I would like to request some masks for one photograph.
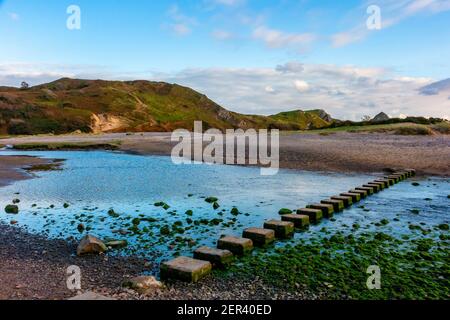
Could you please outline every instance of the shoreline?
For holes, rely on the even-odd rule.
[[[350,173],[378,173],[390,168],[415,168],[418,175],[450,177],[450,165],[448,161],[450,157],[450,135],[420,136],[402,136],[383,133],[335,133],[327,135],[295,133],[284,133],[280,135],[280,168],[295,169],[314,171]],[[86,144],[98,145],[112,143],[117,145],[117,150],[132,154],[170,156],[173,147],[178,142],[171,142],[171,133],[144,133],[138,134],[113,133],[95,135],[91,134],[79,135],[44,136],[14,137],[0,140],[4,144],[67,144],[82,145],[81,150],[86,148]]]

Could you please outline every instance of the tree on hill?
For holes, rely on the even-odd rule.
[[[22,83],[21,81],[21,87],[19,87],[23,90],[25,90],[29,88],[29,84],[27,82],[23,81]]]

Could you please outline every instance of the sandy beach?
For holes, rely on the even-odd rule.
[[[420,175],[450,176],[450,135],[412,136],[404,136],[381,133],[337,133],[325,135],[301,133],[284,133],[280,135],[280,164],[281,168],[321,171],[348,172],[381,172],[386,168],[415,168]],[[119,134],[83,135],[41,136],[0,139],[1,144],[50,143],[97,143],[120,142],[120,150],[146,155],[170,155],[172,148],[175,144],[171,139],[170,133],[146,133],[129,135],[121,133]]]

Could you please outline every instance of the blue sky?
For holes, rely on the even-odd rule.
[[[296,108],[303,109],[321,107],[341,116],[354,118],[384,110],[394,115],[414,113],[423,115],[448,116],[450,93],[445,92],[430,96],[417,95],[418,88],[450,77],[450,0],[381,0],[373,2],[350,0],[343,1],[303,0],[217,0],[179,1],[59,0],[0,0],[0,85],[16,85],[23,79],[35,84],[66,76],[90,78],[163,80],[181,83],[203,92],[229,109],[249,113],[269,113]],[[367,6],[377,4],[381,11],[382,30],[367,30]],[[66,28],[67,7],[73,4],[81,8],[81,30],[70,30]]]

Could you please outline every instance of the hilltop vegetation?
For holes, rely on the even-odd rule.
[[[40,134],[51,133],[60,134],[78,131],[89,133],[106,132],[164,132],[180,128],[193,129],[194,120],[202,120],[204,128],[217,128],[222,130],[229,128],[275,128],[283,130],[302,130],[329,126],[331,118],[325,112],[318,110],[309,112],[297,111],[288,112],[269,117],[253,115],[245,115],[229,111],[214,102],[204,95],[189,88],[174,84],[145,81],[124,81],[83,80],[64,78],[50,83],[22,89],[7,87],[0,87],[0,134]]]

